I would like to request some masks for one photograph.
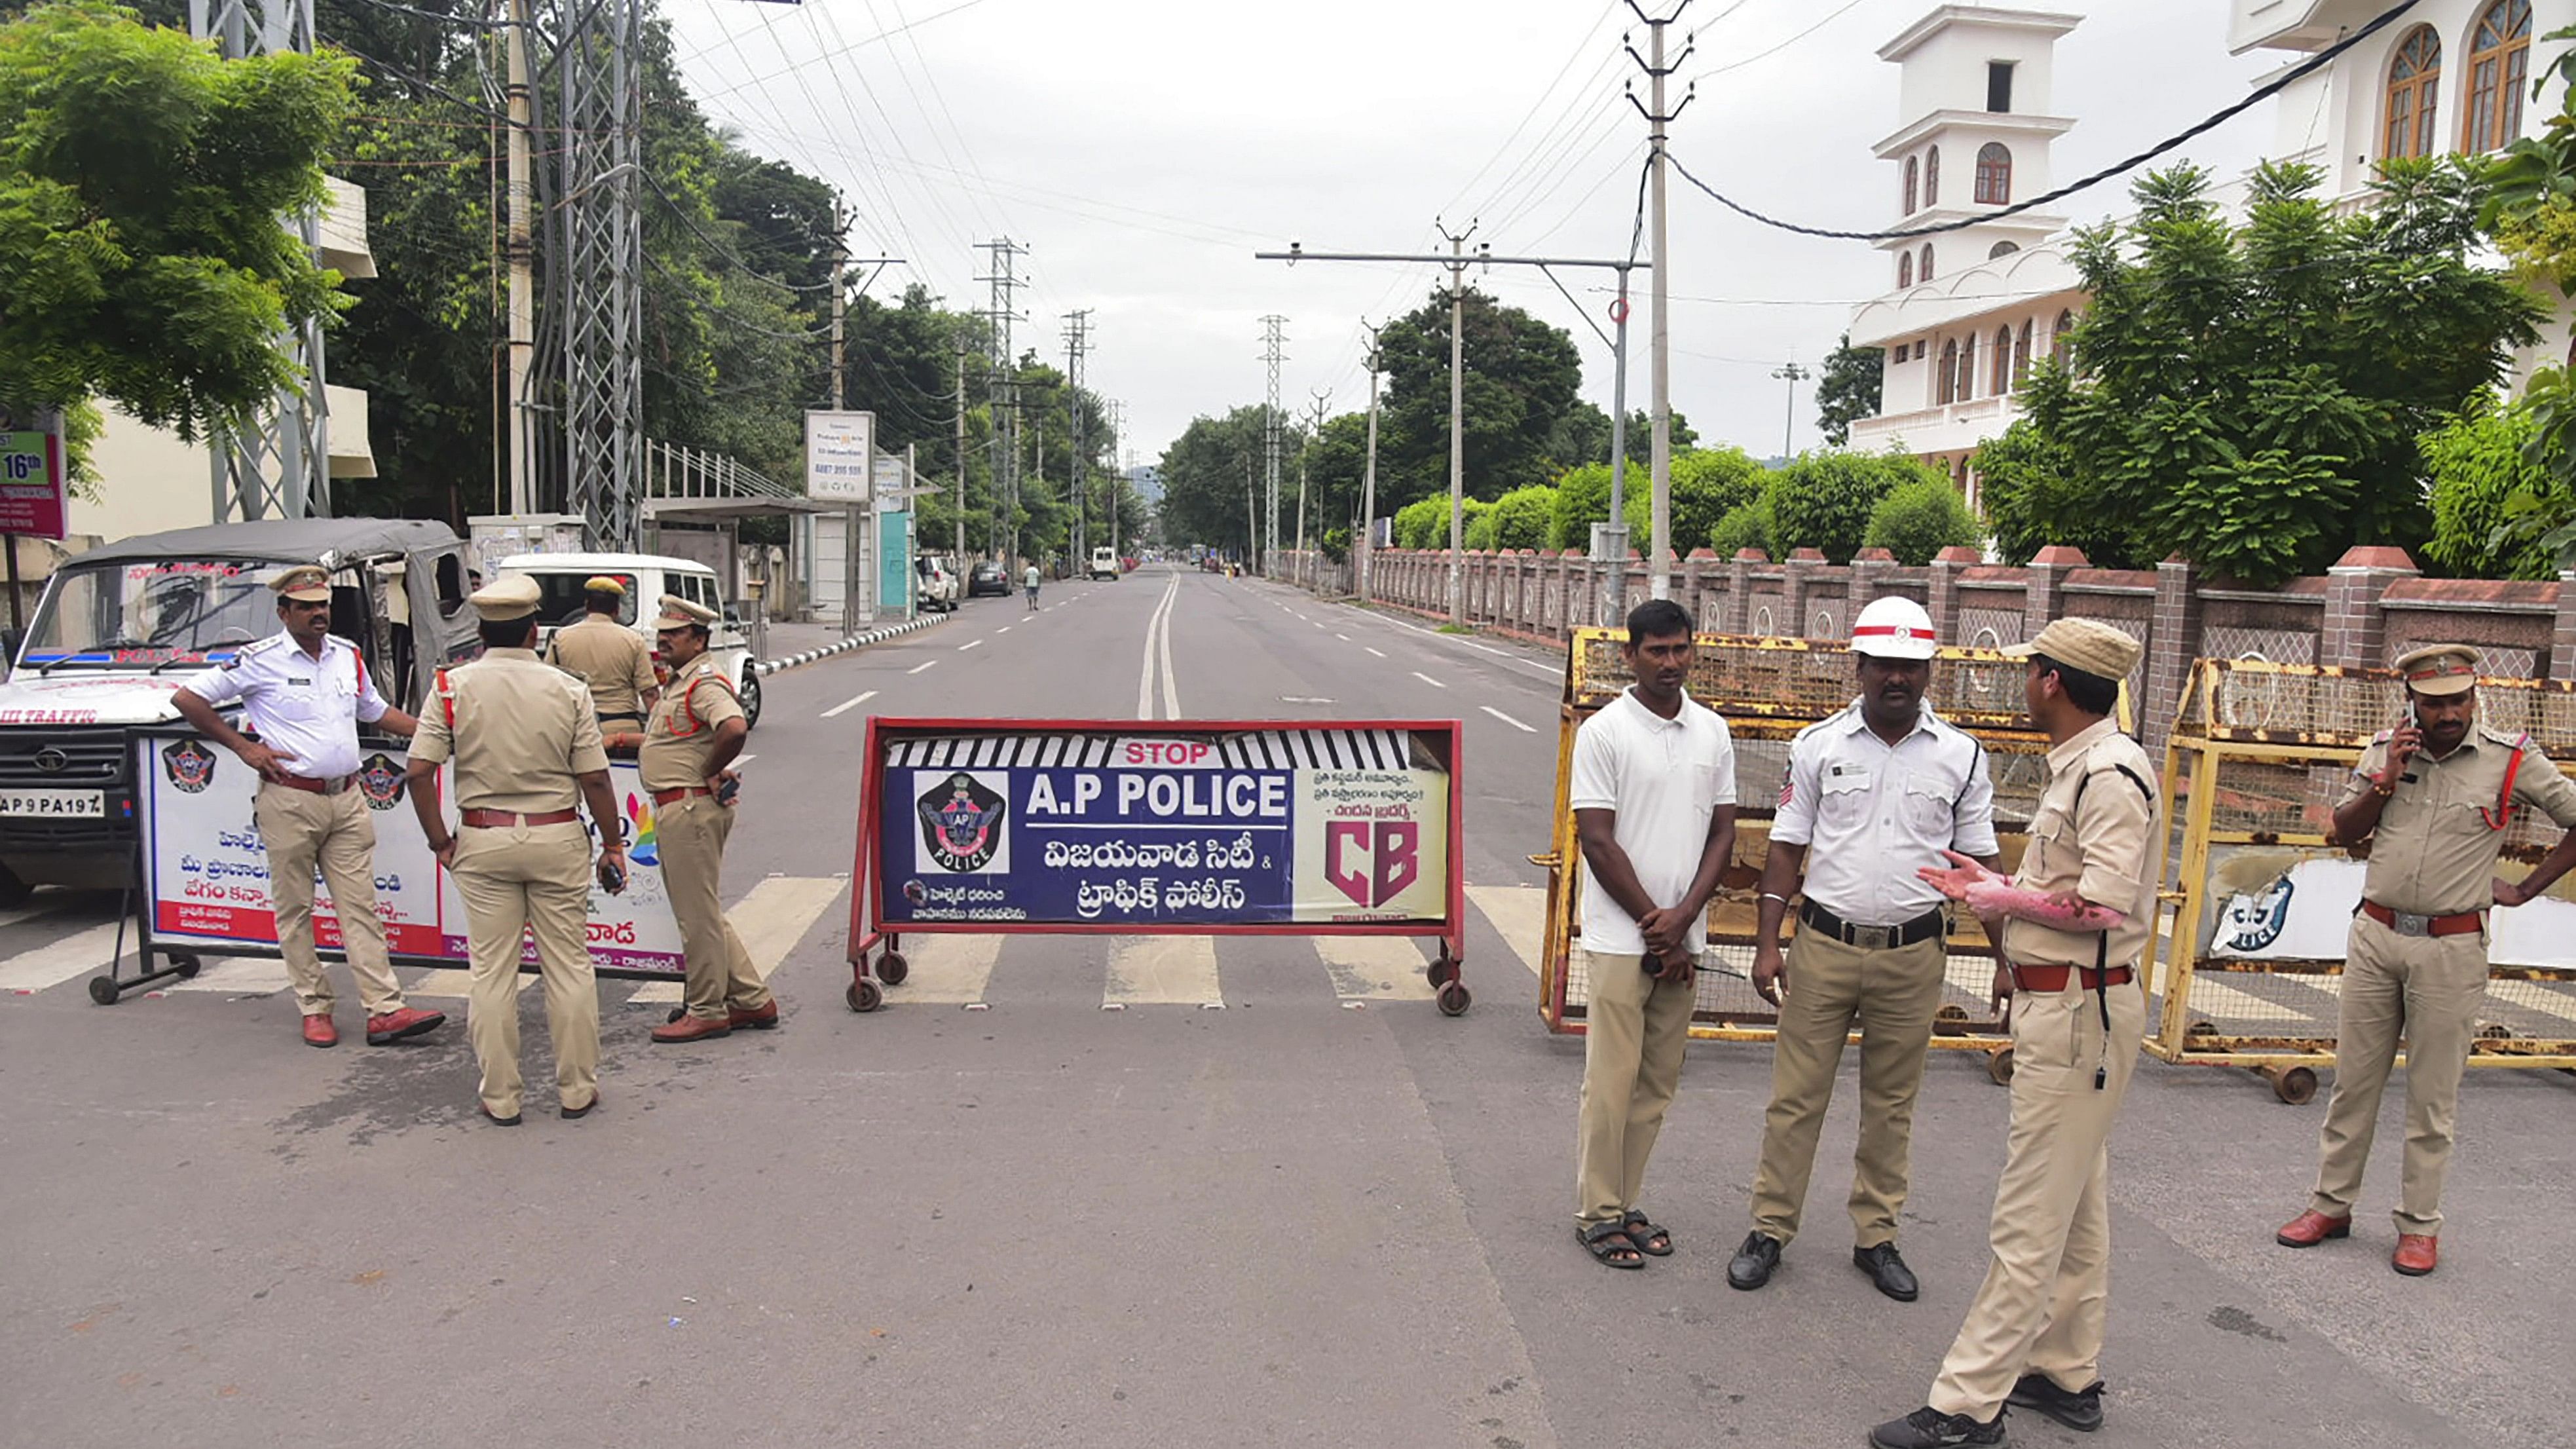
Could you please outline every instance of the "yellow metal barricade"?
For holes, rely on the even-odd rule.
[[[2149,942],[2149,976],[2155,996],[2146,1048],[2165,1061],[2254,1068],[2285,1102],[2304,1103],[2316,1092],[2314,1067],[2334,1062],[2345,936],[2365,865],[2332,840],[2331,811],[2362,749],[2403,711],[2402,687],[2395,672],[2203,659],[2197,664],[2167,750],[2164,779],[2167,818],[2181,829],[2181,857],[2169,933]],[[2492,915],[2491,978],[2471,1067],[2576,1067],[2576,892],[2564,882],[2538,902]],[[2524,732],[2563,771],[2576,756],[2576,685],[2487,678],[2479,684],[2480,719],[2505,734]],[[2558,837],[2558,827],[2538,812],[2517,811],[2499,873],[2518,878]]]
[[[1770,1041],[1776,1033],[1777,1014],[1751,984],[1758,886],[1791,739],[1805,726],[1845,708],[1858,693],[1852,656],[1840,641],[1700,635],[1688,693],[1727,719],[1736,753],[1739,827],[1735,857],[1709,910],[1709,953],[1698,986],[1691,1036],[1705,1040]],[[1541,979],[1541,1016],[1552,1033],[1582,1033],[1590,986],[1570,947],[1579,932],[1582,872],[1569,796],[1573,740],[1579,725],[1633,682],[1619,647],[1625,630],[1580,629],[1570,641],[1561,710],[1552,849],[1531,859],[1550,871]],[[2045,774],[2046,739],[2026,715],[2023,664],[1993,650],[1942,648],[1926,703],[1985,744],[1990,757],[2005,870],[2016,869]],[[1990,1011],[1993,953],[1978,923],[1964,911],[1954,914],[1946,988],[1932,1046],[1985,1052],[1995,1081],[2009,1080],[2012,1059],[2005,1024]]]

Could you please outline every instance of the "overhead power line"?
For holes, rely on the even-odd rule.
[[[2092,188],[2170,152],[2288,88],[2412,10],[2420,0],[2402,0],[2330,46],[2244,97],[2163,141],[2067,185],[2024,201],[1954,221],[1872,231],[1854,231],[1811,226],[1770,216],[1738,202],[1692,174],[1676,157],[1672,167],[1689,183],[1725,207],[1750,220],[1791,233],[1830,239],[1873,241],[1930,236],[1983,225],[2047,205]]]

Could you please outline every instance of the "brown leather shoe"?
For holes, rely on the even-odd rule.
[[[443,1024],[446,1018],[443,1013],[404,1007],[393,1012],[369,1017],[367,1021],[367,1041],[370,1046],[383,1046],[431,1031]]]
[[[2278,1230],[2275,1241],[2282,1246],[2297,1248],[2313,1247],[2326,1240],[2346,1238],[2350,1235],[2351,1221],[2349,1216],[2331,1217],[2311,1209],[2302,1213]]]
[[[2418,1234],[2401,1234],[2391,1260],[2392,1268],[2400,1274],[2408,1276],[2423,1276],[2431,1274],[2437,1266],[2437,1240],[2434,1236]]]
[[[305,1015],[302,1019],[302,1037],[306,1044],[319,1048],[329,1048],[336,1045],[338,1037],[332,1017],[327,1013]]]
[[[677,1020],[651,1029],[650,1036],[652,1041],[663,1044],[678,1044],[730,1036],[732,1028],[727,1019],[703,1018],[685,1014]]]
[[[753,1010],[729,1010],[727,1026],[734,1029],[766,1030],[775,1027],[781,1018],[777,1002],[773,999],[770,1003]]]

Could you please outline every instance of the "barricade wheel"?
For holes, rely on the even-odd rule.
[[[2513,1040],[2518,1034],[2502,1023],[2490,1022],[2481,1026],[2476,1034],[2479,1039],[2488,1040]]]
[[[1472,995],[1462,982],[1452,978],[1440,986],[1435,999],[1438,1010],[1444,1015],[1454,1017],[1463,1015],[1471,1005]]]
[[[2272,1087],[2281,1103],[2296,1106],[2305,1105],[2314,1100],[2318,1087],[2317,1079],[2313,1070],[2305,1066],[2280,1067],[2268,1066],[2257,1069]]]
[[[1965,1022],[1969,1017],[1964,1008],[1954,1003],[1943,1003],[1936,1012],[1936,1020],[1947,1022]]]
[[[902,985],[908,974],[908,962],[902,953],[888,951],[877,960],[874,975],[886,986]]]
[[[181,979],[192,979],[199,975],[202,965],[200,958],[192,953],[171,953],[167,958],[172,968]]]
[[[868,1013],[877,1010],[882,1003],[882,994],[876,982],[868,979],[860,979],[852,983],[845,993],[845,1000],[851,1012]]]
[[[1459,962],[1444,950],[1426,966],[1426,977],[1435,988],[1458,980],[1460,975]]]
[[[119,999],[120,989],[117,983],[106,975],[90,978],[87,989],[92,1000],[99,1005],[112,1005]]]
[[[2219,1033],[2214,1023],[2205,1020],[2192,1022],[2187,1028],[2187,1036],[2195,1037],[2214,1036]]]
[[[2008,1085],[2014,1076],[2014,1050],[2007,1045],[1990,1051],[1987,1061],[1987,1070],[1990,1078],[1996,1085]]]

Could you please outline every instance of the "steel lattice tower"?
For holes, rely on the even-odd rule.
[[[1264,433],[1266,494],[1264,574],[1274,574],[1278,539],[1281,448],[1280,369],[1286,358],[1283,352],[1285,316],[1273,314],[1262,317],[1267,375]]]
[[[643,461],[641,185],[638,93],[632,47],[642,24],[640,0],[601,0],[582,11],[561,0],[556,21],[578,27],[556,34],[562,148],[547,292],[559,311],[553,320],[561,338],[563,496],[565,509],[584,518],[586,541],[594,548],[628,551],[639,546]]]
[[[1015,273],[1016,259],[1028,250],[1005,237],[978,246],[989,254],[990,273],[978,279],[991,285],[991,306],[987,313],[994,368],[993,393],[988,402],[1000,440],[992,486],[997,538],[1008,540],[1006,546],[997,543],[996,552],[1016,556],[1018,537],[1018,413],[1017,361],[1012,349],[1012,322],[1016,320],[1015,291],[1022,283]]]
[[[324,336],[319,318],[292,327],[283,341],[301,385],[277,392],[270,413],[209,438],[214,517],[218,522],[329,514],[329,459]],[[313,50],[313,0],[189,0],[191,35],[216,41],[226,58]],[[284,221],[310,251],[320,246],[320,215],[313,211]]]

